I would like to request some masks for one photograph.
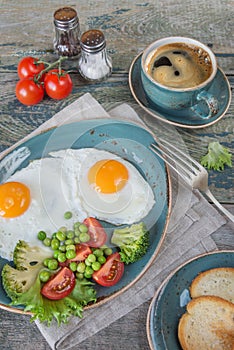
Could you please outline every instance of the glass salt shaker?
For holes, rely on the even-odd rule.
[[[65,56],[70,57],[77,56],[80,52],[80,42],[79,38],[80,32],[80,28],[79,21],[76,10],[70,7],[64,7],[55,11],[54,16],[55,35],[54,40],[54,47],[56,52],[61,56]]]
[[[111,58],[107,55],[106,46],[106,41],[104,35],[102,31],[96,29],[92,29],[87,31],[83,33],[80,39],[81,54],[78,62],[80,74],[87,80],[93,81],[97,81],[102,80],[106,78],[111,74],[112,70],[112,62]]]

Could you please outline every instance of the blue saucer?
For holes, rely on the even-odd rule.
[[[144,90],[142,84],[140,71],[141,65],[141,59],[142,53],[140,53],[133,61],[130,68],[129,75],[129,84],[131,92],[133,96],[136,101],[143,109],[154,117],[164,122],[177,126],[185,128],[203,128],[211,125],[219,121],[225,114],[230,104],[231,100],[231,90],[229,82],[225,75],[219,67],[215,78],[213,83],[209,89],[209,92],[215,96],[219,102],[219,109],[216,115],[208,119],[201,119],[194,115],[194,111],[190,108],[186,108],[186,111],[183,111],[183,114],[186,114],[187,118],[180,116],[180,112],[178,110],[178,115],[172,115],[159,109],[159,107],[150,101],[147,97]]]
[[[227,251],[217,251],[199,255],[199,256],[193,258],[181,265],[169,275],[157,291],[152,300],[149,309],[147,317],[147,335],[150,347],[151,350],[182,350],[178,340],[178,326],[179,320],[186,310],[186,305],[190,299],[189,288],[193,280],[199,273],[209,269],[220,267],[234,267],[234,251],[231,250]]]

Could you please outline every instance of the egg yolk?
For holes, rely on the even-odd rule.
[[[107,160],[101,160],[97,162],[89,169],[88,176],[88,180],[90,184],[94,184],[95,188],[98,192],[105,193],[114,193],[119,191],[125,186],[128,179],[128,171],[126,167],[120,162],[116,160],[111,160],[105,159]]]
[[[8,183],[1,184],[0,187],[0,216],[7,218],[13,218],[21,215],[28,209],[30,202],[30,192],[29,188],[25,185],[19,182],[6,182]]]

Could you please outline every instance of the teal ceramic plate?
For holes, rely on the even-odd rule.
[[[126,266],[124,275],[120,282],[114,286],[109,288],[101,287],[97,286],[97,290],[99,301],[93,306],[97,306],[125,290],[135,283],[143,274],[154,260],[164,239],[171,206],[171,188],[167,169],[164,162],[148,149],[153,140],[152,136],[144,129],[134,124],[126,122],[110,119],[98,119],[94,120],[88,120],[66,125],[53,129],[51,129],[29,140],[22,144],[0,161],[0,183],[7,180],[7,178],[10,174],[5,172],[4,164],[9,157],[14,159],[14,153],[23,149],[26,157],[21,160],[17,163],[17,167],[11,169],[11,173],[28,165],[31,160],[47,156],[49,152],[70,148],[81,148],[92,147],[109,151],[119,155],[132,163],[146,179],[152,188],[156,199],[156,203],[144,220],[150,232],[150,248],[144,257],[137,262]],[[0,301],[1,307],[15,311],[22,312],[22,310],[13,308],[9,306],[10,301],[0,284]],[[0,270],[7,261],[0,257]],[[11,160],[11,165],[15,162]],[[103,222],[105,228],[107,224]],[[110,224],[108,224],[108,229],[110,228]]]
[[[214,95],[219,102],[219,109],[216,115],[206,120],[194,117],[194,113],[192,109],[188,108],[182,113],[188,117],[180,117],[179,111],[177,115],[172,115],[169,113],[163,112],[153,103],[148,99],[142,86],[140,70],[142,52],[134,59],[131,65],[129,73],[129,84],[131,92],[134,98],[139,105],[146,111],[155,118],[167,123],[177,126],[185,128],[190,128],[195,129],[207,127],[219,121],[225,114],[229,107],[231,100],[231,90],[229,82],[225,75],[219,67],[218,71],[213,83],[208,91],[213,95]]]
[[[189,287],[193,279],[201,272],[212,268],[221,267],[234,267],[234,251],[220,251],[201,255],[187,262],[181,266],[168,277],[156,293],[152,301],[148,312],[147,323],[147,335],[151,350],[181,350],[181,349],[177,336],[177,330],[179,319],[185,311],[187,302],[190,300],[189,291]]]

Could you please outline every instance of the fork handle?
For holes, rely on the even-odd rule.
[[[227,217],[233,222],[234,222],[234,215],[230,213],[227,209],[223,207],[213,195],[208,188],[204,192],[217,207],[220,211],[224,213],[226,216]]]

